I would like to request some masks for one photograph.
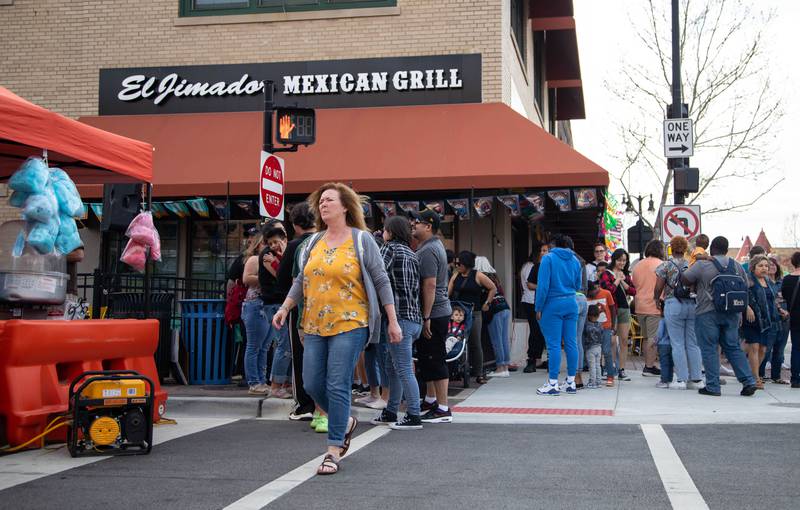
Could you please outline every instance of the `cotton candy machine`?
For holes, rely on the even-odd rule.
[[[10,221],[0,225],[0,302],[13,306],[36,305],[53,305],[62,304],[65,300],[68,277],[66,273],[66,257],[56,251],[46,254],[41,254],[35,249],[24,242],[27,226],[25,221]]]

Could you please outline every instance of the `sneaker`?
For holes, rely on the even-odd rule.
[[[354,403],[362,405],[367,405],[379,399],[381,397],[373,397],[371,394],[366,396],[357,398],[354,401]]]
[[[723,376],[733,376],[736,374],[733,370],[722,364],[720,364],[719,371],[720,375]]]
[[[254,395],[269,395],[269,387],[265,384],[257,384],[249,386],[248,393]]]
[[[452,414],[450,410],[444,411],[437,406],[436,409],[432,409],[426,413],[421,417],[421,421],[425,423],[452,423]]]
[[[550,384],[549,382],[545,382],[541,387],[537,389],[537,394],[541,395],[552,396],[557,396],[560,394],[560,390],[558,384]]]
[[[669,389],[676,390],[687,390],[687,383],[683,381],[677,381],[675,382],[669,383]]]
[[[506,370],[507,371],[498,372],[494,371],[490,372],[486,375],[487,377],[506,378],[510,377],[510,373]]]
[[[524,373],[532,373],[536,372],[536,367],[534,362],[529,361],[523,370]]]
[[[618,375],[618,379],[621,381],[628,381],[632,380],[627,376],[624,370],[625,369],[620,369]]]
[[[721,392],[714,392],[707,389],[707,387],[705,387],[698,390],[698,393],[702,395],[713,396],[721,396]]]
[[[519,368],[517,365],[511,364],[509,365],[508,366],[508,371],[511,372],[517,372]]]
[[[570,383],[566,381],[565,381],[560,385],[560,389],[562,389],[566,394],[571,395],[575,395],[577,392],[577,386],[575,382]]]
[[[749,386],[744,386],[740,393],[741,396],[752,396],[756,391],[757,387],[754,385],[747,385]]]
[[[434,403],[429,403],[422,398],[421,403],[420,402],[421,412],[423,415],[429,411],[437,408],[438,406],[438,402],[436,401],[432,402]]]
[[[671,388],[670,387],[670,383],[661,381],[660,381],[655,384],[656,388],[665,389]]]
[[[690,389],[697,389],[704,388],[706,383],[702,380],[696,380],[698,381],[693,381],[687,382],[687,388]]]
[[[317,424],[314,430],[315,430],[316,433],[327,433],[328,431],[328,417],[326,416],[320,416],[318,420]]]
[[[289,414],[289,419],[293,421],[309,421],[313,419],[313,408],[311,411],[307,411],[298,406]]]
[[[371,420],[369,421],[374,425],[389,425],[397,422],[397,415],[384,409],[379,415]]]
[[[615,384],[613,376],[608,376],[606,380],[606,387],[614,387]]]
[[[377,399],[372,401],[366,404],[366,406],[372,409],[380,410],[385,409],[386,405],[387,407],[387,402],[380,398]]]
[[[293,398],[291,392],[288,391],[284,388],[280,388],[270,393],[270,397],[280,399],[289,399]]]
[[[310,423],[310,428],[315,429],[321,417],[320,412],[315,410],[313,413],[311,422]]]
[[[403,420],[395,423],[390,423],[388,428],[395,430],[419,430],[423,428],[422,422],[420,416],[414,415],[406,414]]]
[[[720,378],[719,380],[719,384],[722,385],[726,385],[727,383],[728,382],[724,379]]]
[[[651,376],[660,376],[661,372],[659,368],[655,367],[644,367],[642,372],[642,376],[646,377]]]

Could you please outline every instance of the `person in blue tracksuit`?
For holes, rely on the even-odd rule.
[[[554,247],[542,260],[539,270],[537,290],[535,300],[535,308],[542,332],[546,341],[548,353],[549,380],[536,391],[541,395],[560,395],[558,377],[561,361],[561,344],[563,340],[567,358],[567,370],[568,376],[563,388],[567,394],[575,394],[577,390],[575,380],[578,362],[577,332],[578,310],[576,294],[581,288],[581,265],[572,249],[572,240],[567,236],[556,233],[551,243]]]

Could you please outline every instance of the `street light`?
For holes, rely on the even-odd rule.
[[[643,256],[645,244],[652,239],[652,230],[648,229],[649,236],[646,236],[645,227],[643,217],[642,203],[646,197],[640,195],[634,196],[628,195],[627,197],[626,212],[634,213],[638,215],[635,232],[638,238],[638,250],[640,257]],[[648,212],[655,212],[654,202],[651,195],[649,195]],[[638,202],[638,210],[634,205],[633,198]]]

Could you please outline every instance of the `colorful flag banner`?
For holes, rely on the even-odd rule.
[[[371,218],[373,217],[372,210],[372,205],[369,199],[366,199],[361,202],[364,217],[367,218]]]
[[[229,218],[228,204],[227,199],[208,199],[215,213],[220,219],[224,220]]]
[[[518,195],[514,194],[512,195],[507,195],[497,196],[497,198],[502,204],[508,208],[512,217],[519,217],[521,213],[520,203]]]
[[[163,203],[153,202],[151,205],[151,211],[155,219],[161,219],[170,215]]]
[[[93,204],[89,204],[92,210],[92,211],[100,222],[102,222],[103,212],[103,204],[99,203],[91,203]]]
[[[429,209],[437,213],[440,217],[444,216],[445,210],[445,204],[443,200],[436,200],[434,201],[423,201],[423,203],[427,209]]]
[[[493,206],[493,197],[482,197],[474,199],[473,203],[473,207],[475,211],[479,218],[483,218],[491,214]]]
[[[576,209],[580,210],[598,207],[597,189],[593,188],[580,188],[574,190],[575,201]]]
[[[623,234],[624,226],[623,221],[624,217],[624,213],[616,200],[606,191],[605,198],[605,207],[603,215],[603,219],[601,225],[601,231],[604,237],[606,246],[612,251],[623,246]]]
[[[447,199],[447,203],[454,211],[459,220],[470,220],[470,214],[469,199],[465,198],[456,198],[454,199]]]
[[[166,209],[172,213],[180,218],[185,218],[189,216],[190,212],[188,207],[185,203],[181,201],[175,202],[165,202],[163,203]]]
[[[210,212],[208,206],[205,199],[201,198],[192,199],[186,200],[186,202],[192,210],[202,218],[210,218]]]
[[[406,213],[419,212],[419,201],[398,201],[397,204],[401,210]]]
[[[571,201],[571,195],[569,189],[565,189],[561,190],[552,190],[547,192],[548,195],[553,201],[556,205],[560,211],[565,212],[572,210]]]
[[[374,201],[375,204],[386,219],[387,218],[396,215],[396,209],[394,201]]]
[[[544,217],[545,207],[545,196],[543,192],[536,193],[532,193],[522,196],[520,204],[522,215],[529,219],[531,221],[539,221]]]

